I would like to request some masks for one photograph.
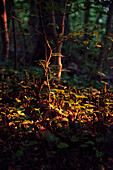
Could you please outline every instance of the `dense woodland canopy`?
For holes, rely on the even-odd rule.
[[[81,170],[113,170],[113,1],[111,0],[33,0],[0,0],[0,153],[0,170],[25,170],[36,170],[51,170],[55,169],[68,170],[74,169]]]

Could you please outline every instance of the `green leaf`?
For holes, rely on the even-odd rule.
[[[81,144],[80,147],[85,148],[89,147],[88,146],[87,144]]]
[[[35,141],[31,141],[27,144],[25,145],[28,146],[32,146],[38,143]]]
[[[23,149],[19,149],[19,151],[18,149],[16,153],[17,155],[18,156],[22,156],[24,154]]]
[[[99,158],[103,156],[105,154],[102,152],[96,152],[96,158]]]
[[[96,142],[101,142],[105,139],[102,137],[98,138],[96,138]]]
[[[56,146],[61,149],[68,148],[70,146],[68,144],[61,142]]]
[[[74,135],[73,135],[71,139],[72,142],[78,142],[79,140],[79,138]]]
[[[89,141],[86,142],[86,144],[90,145],[94,145],[94,142],[89,140]]]
[[[38,93],[43,94],[45,93],[45,91],[41,91]]]
[[[59,28],[58,24],[49,23],[48,26],[53,26],[58,29],[59,29]]]
[[[56,138],[54,134],[45,134],[44,137],[45,138],[49,141],[54,142],[52,141],[56,141]]]

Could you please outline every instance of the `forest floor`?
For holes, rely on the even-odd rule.
[[[3,170],[47,170],[45,169],[51,170],[55,169],[66,170],[72,169],[83,170],[113,170],[113,90],[104,88],[105,89],[85,88],[84,87],[77,89],[78,88],[64,85],[59,85],[53,84],[48,87],[45,82],[45,84],[39,94],[39,98],[37,97],[38,81],[30,80],[30,79],[27,73],[25,79],[21,80],[16,76],[12,74],[10,78],[1,81],[0,86],[0,157],[0,169]]]

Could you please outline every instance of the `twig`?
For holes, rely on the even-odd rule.
[[[13,18],[18,21],[24,24],[29,27],[33,30],[42,35],[43,35],[43,33],[36,29],[31,26],[32,25],[27,24],[23,21],[22,21],[14,16],[12,14],[12,18]]]

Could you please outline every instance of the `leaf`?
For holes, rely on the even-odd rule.
[[[72,142],[78,142],[79,140],[79,138],[74,135],[73,135],[71,139]]]
[[[90,140],[85,143],[89,145],[94,145],[94,142]]]
[[[65,117],[61,119],[63,120],[62,121],[66,122],[70,121]]]
[[[89,44],[89,41],[83,41],[84,44]]]
[[[33,124],[33,119],[32,121],[28,120],[26,120],[22,123],[25,125],[26,124]]]
[[[103,73],[98,71],[98,74],[102,76],[106,76],[107,75]]]
[[[20,99],[16,98],[15,98],[18,103],[22,102],[21,101]]]
[[[103,47],[97,43],[99,42],[96,42],[96,47],[100,47],[98,48]]]
[[[97,41],[98,39],[98,31],[94,31],[94,35],[95,34]]]
[[[27,146],[30,147],[28,146],[32,146],[38,143],[35,141],[31,141],[27,144],[25,145]]]
[[[102,152],[96,152],[96,158],[99,158],[103,156],[105,154]]]
[[[45,134],[44,137],[45,138],[49,141],[54,142],[52,141],[56,141],[55,135],[53,134]]]
[[[59,29],[59,28],[58,24],[49,23],[48,26],[53,26],[58,29]]]
[[[23,112],[18,115],[22,116],[25,116],[25,114]]]
[[[68,148],[70,146],[68,144],[61,142],[56,146],[61,149]]]
[[[16,153],[17,155],[18,156],[22,156],[24,154],[23,149],[19,149],[19,151],[18,149]]]
[[[85,148],[89,147],[88,146],[87,144],[81,144],[80,147]]]
[[[105,139],[102,137],[98,138],[100,137],[96,138],[96,142],[101,142]]]

